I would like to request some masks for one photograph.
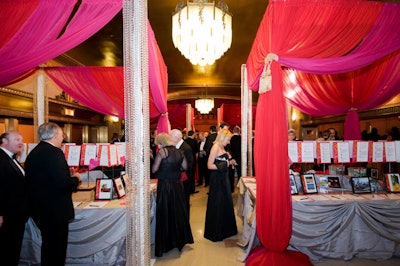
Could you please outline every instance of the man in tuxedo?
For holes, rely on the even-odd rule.
[[[190,213],[190,199],[191,185],[190,185],[193,180],[194,183],[194,176],[191,176],[193,163],[193,157],[191,147],[183,140],[183,136],[181,131],[178,129],[173,129],[170,133],[172,140],[175,145],[175,147],[183,152],[185,157],[187,161],[188,168],[185,173],[186,173],[187,178],[182,178],[184,188],[185,196],[185,202],[187,207],[188,213],[189,215]]]
[[[27,190],[24,170],[15,159],[15,155],[23,150],[23,139],[20,133],[16,131],[9,131],[0,135],[0,222],[0,257],[2,264],[7,265],[16,266],[19,262],[21,249],[25,227],[25,224],[29,217],[28,210]]]
[[[68,223],[74,219],[74,209],[72,199],[72,192],[76,190],[81,180],[80,174],[70,171],[66,160],[64,154],[61,149],[63,137],[63,130],[56,124],[51,122],[40,125],[38,129],[39,143],[28,155],[25,164],[26,177],[28,184],[29,199],[31,206],[31,216],[41,232],[42,239],[41,254],[41,266],[47,266],[65,265],[67,245],[68,241]]]
[[[195,189],[195,177],[197,165],[197,155],[199,151],[198,148],[197,142],[195,139],[195,134],[193,130],[189,130],[188,133],[187,137],[184,141],[191,147],[192,153],[192,159],[193,157],[192,165],[192,169],[191,174],[192,178],[190,181],[190,194],[198,193],[199,191]]]
[[[203,132],[199,132],[199,136],[198,149],[199,150],[198,155],[198,177],[197,186],[199,186],[203,185],[203,178],[204,180],[206,175],[207,169],[206,152],[204,149],[205,144],[206,140],[205,133]]]

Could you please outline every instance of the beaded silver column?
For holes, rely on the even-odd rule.
[[[241,134],[242,138],[241,147],[241,153],[242,157],[241,166],[241,170],[242,176],[253,176],[252,165],[253,158],[252,155],[252,150],[253,148],[252,141],[252,91],[248,89],[247,79],[247,69],[245,63],[241,67],[241,121]]]
[[[150,177],[149,170],[150,163],[149,144],[150,137],[149,132],[149,91],[148,72],[147,17],[147,0],[124,0],[123,5],[124,70],[124,93],[125,115],[126,156],[126,171],[129,177],[126,210],[126,265],[132,266],[137,265],[150,265],[151,252],[150,241],[150,207],[149,184]]]

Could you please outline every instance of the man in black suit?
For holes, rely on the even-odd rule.
[[[204,149],[205,144],[206,140],[205,133],[203,132],[199,132],[199,136],[198,149],[199,150],[198,155],[198,177],[197,186],[199,186],[203,185],[203,181],[205,178],[207,170],[206,153]]]
[[[191,148],[192,152],[192,156],[193,160],[192,163],[192,167],[191,174],[192,178],[190,181],[190,194],[198,193],[200,191],[196,190],[195,189],[195,175],[197,167],[197,155],[199,151],[198,148],[197,142],[195,139],[195,134],[193,130],[190,130],[189,129],[187,138],[184,140]]]
[[[182,179],[183,183],[185,195],[185,200],[188,212],[189,215],[190,213],[190,199],[191,185],[192,179],[194,183],[194,178],[195,177],[191,176],[193,163],[193,157],[191,147],[183,140],[182,136],[182,132],[178,129],[173,129],[170,133],[172,140],[175,145],[175,147],[183,152],[185,157],[187,161],[188,168],[185,173],[186,173],[187,178],[186,180]]]
[[[23,139],[20,133],[16,131],[8,131],[0,135],[0,221],[0,258],[2,265],[9,265],[11,266],[18,265],[19,261],[26,221],[28,220],[28,204],[26,183],[24,175],[24,170],[14,158],[14,155],[21,152],[23,148]]]
[[[67,162],[61,148],[63,137],[63,131],[56,123],[44,123],[38,127],[38,134],[40,142],[29,154],[25,163],[26,178],[28,183],[28,188],[31,207],[31,216],[41,232],[42,239],[41,254],[41,266],[47,266],[65,265],[67,245],[68,241],[68,223],[74,219],[74,209],[72,199],[72,192],[76,190],[81,181],[81,177],[79,173],[70,172]]]
[[[241,130],[239,126],[235,126],[233,130],[233,136],[231,137],[230,144],[227,145],[226,149],[231,155],[234,160],[235,158],[236,165],[233,167],[235,168],[229,167],[229,178],[231,190],[231,192],[234,192],[234,180],[236,175],[239,179],[241,176],[241,137],[240,132]]]

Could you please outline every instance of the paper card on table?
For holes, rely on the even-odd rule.
[[[353,156],[354,141],[352,140],[348,140],[345,142],[348,142],[349,150],[349,154],[351,160]]]
[[[327,201],[331,199],[329,198],[324,195],[309,195],[311,196],[307,196],[309,197],[315,201]]]
[[[372,162],[383,162],[383,142],[373,142],[372,145]]]
[[[400,162],[400,141],[394,141],[395,143],[395,148],[396,158],[396,162]]]
[[[28,149],[27,154],[29,154],[37,145],[37,143],[28,143]]]
[[[343,194],[342,197],[343,197],[350,200],[364,200],[364,199],[357,195],[349,194]]]
[[[104,206],[110,202],[111,201],[100,201],[102,202],[98,201],[100,202],[95,201],[97,202],[92,202],[83,208],[85,209],[100,208],[104,207]]]
[[[26,159],[27,155],[27,151],[28,147],[27,143],[24,143],[23,146],[22,150],[18,157],[18,161],[21,163],[24,163]]]
[[[367,162],[370,160],[371,148],[371,142],[367,141],[356,141],[354,142],[353,155],[353,161],[358,162]]]
[[[349,149],[349,143],[347,142],[335,142],[333,144],[333,148],[334,156],[333,156],[335,164],[336,163],[348,163],[350,162]]]
[[[396,194],[388,193],[389,194],[385,194],[388,199],[396,199],[394,200],[400,199],[400,194]]]
[[[289,141],[288,144],[288,148],[289,158],[292,163],[296,163],[300,161],[299,158],[298,143],[300,142],[293,141]]]
[[[318,164],[331,163],[331,154],[330,147],[331,147],[329,142],[316,142],[317,148],[317,160]]]
[[[73,201],[73,205],[75,209],[76,208],[79,206],[83,204],[83,202],[81,201],[75,202],[77,201]]]
[[[395,141],[385,141],[384,144],[384,161],[387,162],[396,162]]]
[[[110,145],[108,144],[102,144],[98,146],[98,157],[99,165],[102,166],[107,166],[107,167],[111,166],[110,163]]]
[[[374,193],[370,194],[365,194],[359,195],[362,197],[367,200],[385,200],[389,199],[385,196],[384,196]]]
[[[79,166],[80,160],[81,146],[79,145],[67,145],[66,144],[64,153],[67,161],[68,166]]]
[[[300,202],[305,202],[314,201],[313,199],[307,196],[303,195],[293,195],[292,198],[292,200]]]
[[[81,160],[80,165],[84,165],[86,166],[90,165],[90,161],[92,160],[96,160],[97,154],[97,146],[96,144],[84,143],[86,144],[82,144],[81,153]]]
[[[119,165],[123,165],[125,164],[126,152],[126,143],[124,142],[120,142],[122,143],[117,143],[115,144],[117,148],[117,160],[118,160],[117,164]]]
[[[304,141],[300,143],[302,144],[301,151],[301,162],[307,163],[308,162],[314,163],[314,142],[308,141]]]
[[[330,200],[345,200],[347,199],[337,194],[334,195],[327,195],[327,198],[328,196]]]
[[[115,144],[110,144],[109,146],[109,150],[110,160],[109,158],[110,163],[109,166],[113,166],[117,165],[118,160],[117,159],[117,148]]]

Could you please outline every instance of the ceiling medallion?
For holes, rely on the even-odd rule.
[[[214,1],[210,2],[207,0],[187,0],[186,6],[181,0],[177,5],[174,13],[172,17],[172,35],[174,46],[194,65],[201,65],[199,66],[211,65],[225,53],[230,48],[232,40],[232,17],[228,10],[228,6],[222,1],[218,2],[216,6]]]

